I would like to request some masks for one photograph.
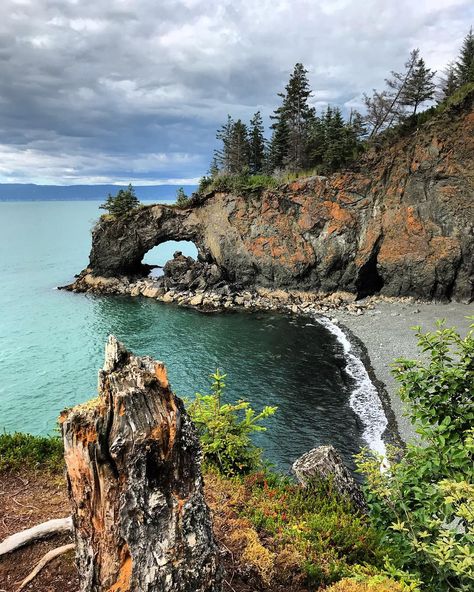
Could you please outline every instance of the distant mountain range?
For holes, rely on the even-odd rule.
[[[43,201],[47,200],[56,201],[66,200],[70,201],[91,200],[102,200],[106,198],[109,193],[116,194],[118,190],[126,186],[108,185],[76,185],[66,186],[23,184],[0,184],[0,201]],[[156,186],[134,186],[136,194],[140,200],[175,200],[178,187],[174,185],[158,185]],[[183,186],[184,191],[189,195],[197,189],[196,185]]]

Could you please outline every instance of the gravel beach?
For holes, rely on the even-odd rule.
[[[435,323],[437,319],[446,319],[447,326],[456,326],[462,335],[466,334],[471,322],[465,317],[474,315],[474,304],[469,305],[451,302],[446,304],[436,303],[417,303],[387,302],[381,301],[376,304],[375,308],[360,316],[355,316],[341,311],[337,316],[341,324],[346,327],[359,339],[363,342],[367,350],[376,378],[385,385],[398,426],[399,433],[402,439],[407,441],[414,437],[413,427],[404,415],[404,406],[397,393],[398,386],[390,372],[390,365],[397,357],[404,357],[416,359],[421,358],[417,346],[417,340],[411,327],[421,325],[423,331],[435,329]]]

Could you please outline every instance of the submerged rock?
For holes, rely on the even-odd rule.
[[[339,454],[333,446],[321,446],[313,449],[303,455],[294,462],[292,469],[300,483],[305,487],[314,479],[331,480],[334,489],[340,494],[348,498],[356,508],[364,512],[367,512],[367,506],[362,492],[359,486],[352,476]]]

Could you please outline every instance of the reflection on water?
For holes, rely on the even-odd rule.
[[[103,348],[108,334],[113,333],[137,354],[150,354],[166,363],[173,388],[178,395],[188,396],[208,388],[210,373],[218,367],[228,374],[227,398],[246,398],[258,409],[265,405],[278,405],[278,411],[268,422],[268,431],[257,435],[259,444],[264,447],[267,457],[284,470],[300,454],[318,444],[333,443],[348,458],[361,446],[361,425],[348,403],[351,387],[337,357],[343,352],[335,337],[323,326],[273,314],[232,313],[207,315],[143,298],[100,298],[55,291],[54,286],[67,283],[72,271],[79,271],[88,259],[91,220],[96,216],[97,204],[85,203],[42,202],[0,204],[0,274],[2,278],[0,332],[0,428],[46,433],[54,428],[56,418],[61,409],[95,396],[97,369],[103,364]]]

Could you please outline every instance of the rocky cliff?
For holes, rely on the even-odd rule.
[[[375,294],[470,301],[474,298],[473,228],[474,221],[474,93],[470,93],[462,103],[452,107],[414,132],[384,146],[371,149],[353,169],[326,177],[311,177],[259,193],[247,195],[211,193],[189,210],[161,205],[143,207],[124,219],[112,220],[102,219],[94,229],[89,269],[95,276],[112,277],[143,274],[147,271],[141,264],[144,254],[153,247],[168,240],[190,240],[196,244],[201,261],[214,264],[227,282],[243,286],[278,287],[329,292],[344,290],[361,296]]]

